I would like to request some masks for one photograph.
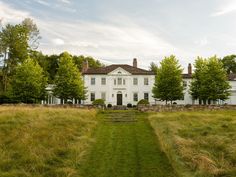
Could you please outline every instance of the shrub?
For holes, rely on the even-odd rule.
[[[104,106],[105,105],[105,101],[102,99],[98,99],[94,100],[92,104],[98,106]]]
[[[110,108],[112,107],[112,104],[108,104],[107,107]]]
[[[128,103],[127,106],[128,108],[132,108],[132,104],[130,103]]]
[[[139,101],[137,105],[149,105],[149,102],[145,99],[143,99]]]

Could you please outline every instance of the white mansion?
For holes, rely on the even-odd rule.
[[[152,96],[152,89],[154,85],[155,79],[155,73],[150,71],[139,68],[137,64],[137,59],[133,59],[133,64],[132,66],[125,64],[116,64],[104,67],[94,69],[88,67],[88,62],[84,63],[82,71],[84,82],[84,84],[87,89],[87,99],[83,101],[83,104],[91,104],[96,99],[104,99],[106,104],[117,105],[125,105],[129,104],[136,105],[139,100],[144,99],[148,100],[152,104],[165,104],[165,102],[155,100]],[[193,100],[189,93],[189,89],[190,83],[192,79],[192,67],[189,63],[188,69],[188,73],[183,75],[184,87],[185,87],[183,100],[174,101],[178,104],[198,104],[198,100]],[[223,102],[219,100],[218,104],[236,104],[236,76],[232,74],[229,77],[229,81],[232,87],[231,90],[231,95],[228,100]],[[44,101],[44,103],[55,104],[59,104],[60,100],[52,96],[49,96],[48,100]],[[49,87],[48,89],[50,94],[51,87]]]

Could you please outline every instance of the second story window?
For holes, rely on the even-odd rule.
[[[123,80],[123,85],[127,84],[126,83],[126,80],[124,78]]]
[[[144,85],[149,85],[149,81],[148,78],[144,78]]]
[[[106,85],[106,78],[102,78],[101,81],[101,85]]]
[[[116,85],[116,79],[114,79],[114,85]]]
[[[91,85],[95,85],[95,78],[91,78]]]
[[[133,78],[133,85],[138,85],[138,78]]]
[[[118,78],[118,85],[122,85],[122,78]]]

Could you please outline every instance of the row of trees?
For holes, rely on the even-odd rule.
[[[228,76],[227,71],[230,73],[235,71],[230,67],[228,71],[225,68],[224,62],[215,56],[208,58],[204,58],[198,57],[195,61],[194,65],[195,67],[195,71],[193,75],[192,74],[192,79],[190,87],[190,93],[193,99],[198,99],[200,104],[212,103],[211,101],[215,102],[218,100],[225,100],[229,97],[230,93],[229,88],[230,90],[230,85],[228,81]],[[165,57],[160,64],[160,67],[157,67],[157,65],[151,65],[155,70],[156,74],[155,83],[153,89],[153,97],[161,101],[172,102],[176,100],[180,100],[183,98],[184,94],[183,78],[182,75],[183,70],[179,64],[179,63],[175,56],[171,55],[170,57]]]
[[[41,39],[37,26],[31,19],[27,18],[19,24],[14,25],[8,24],[4,27],[1,28],[0,35],[0,89],[0,102],[13,102],[36,103],[46,98],[46,87],[49,84],[55,84],[56,86],[53,91],[54,95],[66,101],[73,98],[78,100],[85,99],[85,91],[80,71],[82,70],[83,61],[88,61],[89,67],[94,68],[103,66],[103,64],[91,57],[77,56],[73,56],[66,52],[62,53],[59,55],[44,55],[43,53],[36,50],[39,44],[39,39]]]

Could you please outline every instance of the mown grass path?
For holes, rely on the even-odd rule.
[[[82,163],[80,168],[81,176],[86,177],[173,177],[175,176],[172,168],[165,154],[161,151],[156,137],[146,118],[145,119],[146,114],[140,113],[133,111],[108,111],[110,112],[99,113],[98,117],[101,121],[95,133],[96,142],[92,146],[84,162]]]

